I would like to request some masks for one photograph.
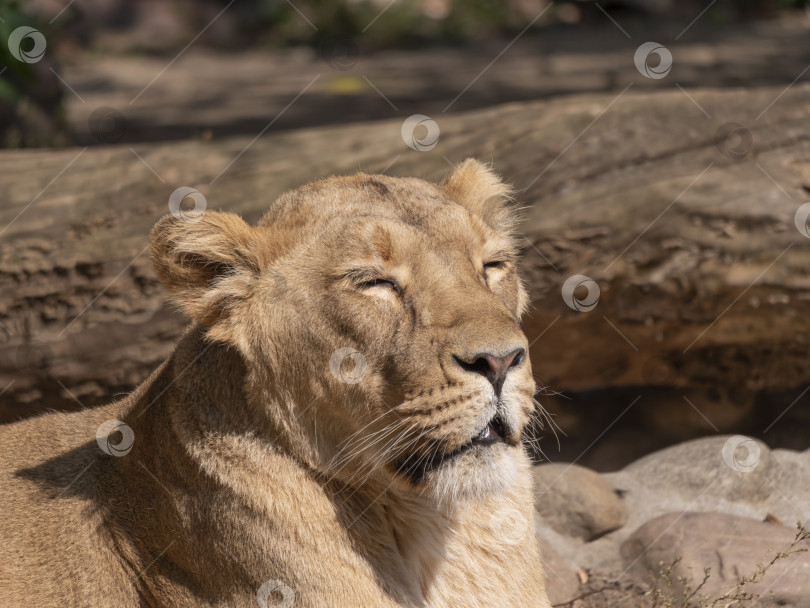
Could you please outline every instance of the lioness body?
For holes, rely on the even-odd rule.
[[[382,390],[375,383],[376,347],[362,340],[370,370],[360,387],[354,381],[316,380],[323,369],[304,376],[294,353],[280,353],[276,342],[267,368],[257,365],[255,334],[278,336],[285,328],[262,325],[265,314],[251,308],[242,318],[257,330],[247,336],[235,322],[221,322],[224,312],[256,301],[255,296],[234,295],[241,279],[234,265],[213,281],[207,274],[200,280],[201,289],[218,288],[216,296],[200,294],[212,307],[231,297],[212,321],[210,311],[181,292],[174,296],[198,322],[186,332],[172,356],[133,393],[115,404],[71,414],[51,414],[0,428],[0,606],[253,606],[377,608],[396,607],[546,607],[547,603],[535,534],[528,458],[519,444],[473,449],[474,455],[453,457],[434,470],[417,457],[424,480],[392,456],[387,465],[359,442],[345,455],[339,444],[375,421],[341,428],[345,391]],[[446,374],[434,391],[454,396],[427,408],[416,384],[388,397],[404,404],[417,403],[421,417],[473,398],[461,415],[492,403],[481,386],[455,388],[463,371]],[[131,435],[111,438],[98,432],[120,421]],[[395,309],[389,293],[374,294],[383,316]],[[318,359],[328,371],[331,351],[344,342],[329,345]],[[156,254],[159,274],[172,290],[172,283]],[[422,490],[424,483],[445,484],[441,492]],[[436,307],[429,323],[437,324],[445,312]],[[448,487],[440,475],[459,475]],[[477,461],[481,463],[483,487],[479,490]],[[497,414],[508,421],[524,412]],[[194,279],[173,275],[184,287]],[[331,316],[313,304],[318,318]],[[275,269],[290,281],[293,273]],[[407,332],[396,321],[396,335]],[[310,343],[329,333],[324,328]],[[507,382],[502,391],[518,390]]]

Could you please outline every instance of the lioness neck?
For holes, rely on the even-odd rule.
[[[157,605],[197,605],[184,589],[195,588],[219,598],[225,590],[243,589],[244,605],[255,605],[256,591],[265,581],[281,581],[296,593],[295,606],[398,607],[545,606],[535,537],[528,460],[517,484],[509,493],[455,505],[440,505],[429,498],[388,488],[372,477],[354,488],[320,475],[289,449],[289,445],[248,400],[244,386],[245,366],[236,350],[205,340],[197,328],[185,334],[172,358],[140,394],[129,415],[137,437],[149,442],[148,450],[140,450],[141,467],[124,458],[128,476],[142,479],[144,491],[125,506],[142,512],[145,535],[132,545],[133,561],[148,564],[147,556],[163,555],[140,579]]]

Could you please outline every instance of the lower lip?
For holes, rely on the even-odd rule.
[[[431,469],[437,469],[453,461],[469,452],[482,452],[490,449],[497,444],[502,444],[507,445],[506,441],[493,427],[489,426],[468,443],[457,450],[453,453],[445,455],[429,467]],[[478,439],[483,435],[487,435],[486,439]]]
[[[483,446],[491,445],[498,442],[502,442],[503,438],[495,429],[492,425],[488,425],[481,433],[472,440],[472,445],[485,445]]]

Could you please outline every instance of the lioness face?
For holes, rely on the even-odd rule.
[[[244,353],[253,382],[252,398],[290,439],[288,448],[298,450],[325,476],[356,484],[375,475],[392,486],[442,497],[459,497],[503,491],[511,482],[524,455],[520,437],[533,409],[534,384],[528,357],[528,343],[518,324],[527,299],[516,270],[516,248],[510,235],[513,219],[504,199],[506,188],[486,167],[468,160],[438,186],[421,180],[362,175],[324,180],[279,198],[259,225],[229,245],[240,259],[249,258],[249,270],[225,270],[225,278],[207,281],[218,289],[237,291],[216,315],[197,315],[214,338],[230,341]],[[261,255],[243,252],[258,248]]]

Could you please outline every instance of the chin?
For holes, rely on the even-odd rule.
[[[515,484],[523,467],[521,463],[526,458],[521,446],[511,446],[502,442],[495,445],[476,447],[468,450],[443,463],[426,475],[419,485],[422,493],[432,495],[441,503],[450,505],[470,500],[479,500],[483,498],[504,493]]]

